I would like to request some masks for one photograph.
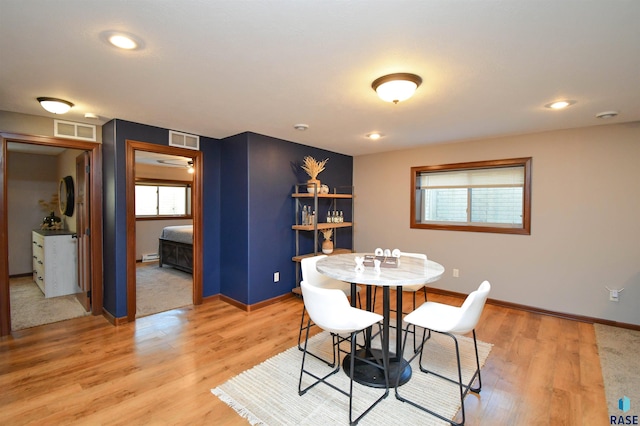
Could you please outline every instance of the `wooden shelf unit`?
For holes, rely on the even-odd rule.
[[[292,261],[296,262],[296,287],[292,290],[296,294],[300,294],[299,281],[301,277],[300,263],[302,259],[323,254],[319,247],[319,233],[324,230],[328,229],[332,229],[336,230],[333,237],[334,249],[330,255],[336,254],[351,253],[352,249],[337,247],[337,230],[341,228],[354,228],[354,222],[340,222],[336,223],[323,221],[324,217],[318,215],[319,207],[323,207],[323,212],[337,210],[337,200],[351,200],[350,207],[351,219],[354,214],[353,191],[353,187],[335,187],[330,193],[324,194],[309,193],[307,190],[307,183],[295,185],[294,190],[291,196],[296,200],[295,207],[295,222],[292,228],[296,234],[296,254],[292,257]],[[300,232],[311,232],[313,235],[313,240],[314,251],[307,253],[302,253],[300,247]],[[300,223],[303,207],[306,204],[311,210],[316,212],[317,218],[316,223],[304,225]],[[354,243],[352,230],[351,239],[351,246],[353,249]],[[323,200],[323,206],[319,205],[319,200]],[[344,208],[339,210],[350,212]]]

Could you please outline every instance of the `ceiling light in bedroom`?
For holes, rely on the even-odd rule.
[[[192,174],[195,173],[194,165],[193,161],[188,161],[187,169],[188,173]]]
[[[396,73],[380,77],[372,82],[372,89],[377,92],[378,95],[383,101],[397,103],[409,99],[415,92],[422,82],[422,78],[414,74],[406,73]]]
[[[381,138],[383,136],[381,133],[375,132],[373,132],[368,134],[367,133],[366,137],[372,140],[376,140]]]
[[[69,111],[74,104],[68,101],[62,99],[47,97],[38,97],[37,100],[46,111],[56,114],[63,114]]]

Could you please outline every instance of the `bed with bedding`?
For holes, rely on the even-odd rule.
[[[168,226],[164,228],[159,239],[159,266],[168,265],[180,270],[193,274],[193,225],[180,225],[178,226]]]

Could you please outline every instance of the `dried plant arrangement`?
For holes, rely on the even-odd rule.
[[[331,240],[331,238],[333,233],[333,229],[331,228],[327,229],[322,229],[321,231],[325,240]]]
[[[328,162],[328,158],[322,161],[318,161],[314,159],[314,158],[310,156],[306,156],[303,162],[302,169],[309,175],[311,179],[317,179],[318,174],[322,172],[325,168],[326,163]]]
[[[51,200],[48,202],[42,199],[39,200],[38,203],[43,210],[44,211],[48,213],[53,212],[58,208],[59,202],[59,198],[58,194],[52,194]]]

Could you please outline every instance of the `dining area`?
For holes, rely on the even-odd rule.
[[[298,348],[302,353],[298,390],[300,397],[304,398],[316,391],[316,385],[325,386],[348,399],[348,408],[344,414],[345,423],[356,424],[364,420],[370,412],[383,410],[383,406],[393,400],[402,402],[402,410],[411,410],[428,424],[432,421],[460,425],[465,423],[464,399],[469,392],[479,393],[482,387],[480,368],[490,349],[481,346],[480,355],[475,330],[490,290],[490,284],[485,281],[458,306],[429,302],[425,285],[438,281],[446,271],[442,265],[420,253],[404,253],[397,249],[389,250],[376,249],[374,253],[350,253],[314,256],[303,259],[301,288],[304,305],[300,323]],[[326,347],[330,345],[330,352],[319,353],[309,342],[324,338]],[[348,385],[339,386],[334,378],[341,375],[348,377]],[[404,300],[407,293],[412,295],[413,307]],[[313,328],[318,327],[322,335],[312,337]],[[366,394],[365,402],[359,393]],[[378,299],[382,293],[381,307]],[[445,372],[442,364],[448,364]]]

